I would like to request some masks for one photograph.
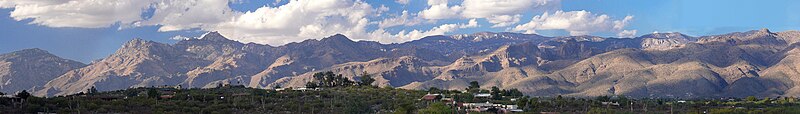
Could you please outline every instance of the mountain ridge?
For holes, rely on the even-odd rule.
[[[798,32],[788,31],[774,33],[766,29],[696,37],[678,33],[660,33],[648,34],[633,38],[608,38],[593,36],[569,36],[549,37],[532,34],[483,32],[451,36],[437,35],[403,43],[383,44],[371,41],[354,41],[341,34],[332,35],[321,39],[311,39],[275,47],[250,43],[245,44],[228,39],[217,32],[209,32],[196,39],[183,40],[171,45],[139,39],[133,39],[107,58],[82,68],[67,72],[35,90],[35,95],[46,96],[71,94],[84,91],[91,86],[97,86],[101,91],[132,87],[170,85],[180,85],[191,88],[207,88],[222,84],[243,85],[256,88],[291,87],[302,87],[313,73],[323,71],[334,71],[354,80],[365,71],[377,79],[375,85],[399,87],[409,89],[426,89],[432,87],[447,89],[463,89],[471,81],[479,81],[483,87],[517,88],[529,95],[560,95],[577,96],[628,95],[640,97],[715,97],[756,95],[761,96],[780,96],[800,94],[800,89],[794,88],[793,83],[800,82],[787,71],[794,71],[795,50]],[[697,88],[693,90],[669,91],[676,87]]]
[[[30,90],[30,89],[43,86],[47,81],[51,80],[64,73],[71,70],[86,66],[86,64],[71,60],[61,58],[46,51],[38,48],[32,48],[30,49],[25,49],[4,54],[0,54],[0,92],[8,93],[12,93],[24,90]]]

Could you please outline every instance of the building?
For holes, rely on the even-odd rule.
[[[493,96],[491,94],[487,93],[477,93],[479,94],[475,94],[474,97],[477,98],[490,98]]]
[[[443,98],[439,101],[443,101],[442,102],[449,105],[456,104],[456,101],[452,98]]]
[[[496,112],[500,113],[515,112],[522,112],[523,110],[517,108],[520,108],[516,105],[495,104],[493,103],[487,102],[485,103],[466,103],[462,104],[462,107],[468,111],[479,112]]]
[[[303,87],[299,88],[278,88],[274,90],[279,91],[292,90],[297,91],[319,91],[323,89],[321,88],[308,88]]]
[[[618,106],[621,105],[617,102],[601,102],[602,105],[611,105]]]
[[[428,94],[424,95],[421,99],[427,101],[437,101],[442,99],[444,97],[440,94]]]
[[[174,97],[174,95],[162,95],[160,96],[159,97],[159,98],[164,99],[170,99]]]

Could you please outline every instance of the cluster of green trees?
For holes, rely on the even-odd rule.
[[[13,95],[14,97],[19,98],[24,98],[22,99],[27,98],[31,96],[33,96],[28,92],[26,91],[28,90],[23,90],[19,92],[18,93]],[[0,92],[0,96],[5,96],[6,94],[7,93]]]
[[[502,90],[495,86],[494,85],[491,89],[490,94],[491,94],[493,99],[497,100],[501,100],[503,96],[507,96],[520,97],[524,95],[524,94],[517,89],[509,89],[511,90],[502,89]]]
[[[165,92],[166,88],[135,88],[124,90],[104,92],[93,94],[63,96],[47,98],[35,97],[28,97],[23,101],[16,98],[0,98],[0,113],[4,114],[45,112],[50,113],[320,113],[327,112],[350,113],[413,113],[426,106],[426,104],[418,102],[419,98],[424,95],[424,91],[419,91],[388,88],[381,88],[373,86],[353,86],[331,87],[317,91],[278,91],[243,87],[239,86],[226,86],[226,87],[202,89],[176,89],[173,93]],[[169,98],[165,98],[161,95],[173,95]]]
[[[313,80],[309,82],[306,83],[306,87],[310,88],[325,87],[336,87],[343,86],[364,85],[371,85],[375,80],[373,77],[365,72],[360,76],[358,77],[358,81],[353,81],[348,78],[347,78],[340,74],[334,74],[333,72],[329,71],[327,72],[323,72],[315,73],[313,76]]]

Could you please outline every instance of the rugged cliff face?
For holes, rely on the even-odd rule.
[[[368,41],[353,41],[342,35],[335,35],[325,38],[308,40],[276,47],[257,44],[245,44],[227,39],[219,33],[210,32],[196,39],[184,40],[172,45],[137,39],[127,43],[115,53],[106,58],[84,67],[80,64],[71,66],[82,67],[77,69],[69,67],[60,73],[55,73],[49,82],[31,83],[26,88],[36,87],[36,95],[61,95],[79,93],[93,86],[101,90],[112,90],[144,86],[179,85],[192,88],[215,87],[219,84],[231,84],[259,88],[271,88],[279,85],[283,87],[302,87],[310,80],[313,73],[324,71],[332,71],[353,79],[365,72],[377,78],[375,85],[417,89],[427,89],[433,87],[445,89],[463,89],[472,81],[477,81],[484,87],[516,88],[529,95],[558,95],[577,96],[622,95],[641,97],[686,97],[769,96],[791,96],[800,94],[800,90],[794,84],[799,82],[796,66],[798,33],[794,31],[774,33],[765,29],[710,36],[693,37],[678,33],[654,33],[635,38],[608,38],[589,36],[548,37],[530,34],[481,32],[473,34],[446,36],[430,36],[419,40],[397,44],[384,44]],[[5,72],[20,71],[16,69],[0,69]],[[23,85],[11,83],[6,85]]]

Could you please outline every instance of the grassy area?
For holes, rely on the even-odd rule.
[[[455,105],[438,102],[423,101],[419,99],[427,93],[438,93],[462,103],[477,102],[489,102],[503,104],[517,105],[527,113],[552,112],[579,113],[724,113],[800,113],[800,106],[795,98],[764,98],[760,99],[752,97],[743,99],[705,99],[687,100],[665,99],[632,99],[619,96],[587,98],[547,97],[506,96],[501,93],[495,94],[504,96],[487,99],[480,99],[472,98],[472,93],[463,93],[459,91],[437,90],[409,90],[368,86],[349,86],[327,87],[320,90],[309,90],[303,91],[291,90],[279,91],[249,88],[242,86],[224,86],[226,87],[203,89],[144,88],[135,88],[124,90],[46,98],[30,97],[25,99],[19,98],[0,98],[0,113],[28,113],[45,112],[68,113],[234,113],[321,113],[325,112],[356,113],[447,113],[455,112],[467,113],[463,110],[455,110]],[[486,92],[490,90],[472,90],[476,92]],[[603,102],[619,104],[620,105],[603,104]]]
[[[21,113],[44,112],[73,113],[81,112],[102,113],[120,112],[133,113],[262,113],[315,113],[328,112],[361,113],[414,112],[423,105],[415,100],[424,95],[424,91],[416,91],[388,88],[382,88],[367,86],[355,86],[326,88],[318,91],[278,91],[248,88],[241,86],[228,86],[228,87],[205,89],[175,89],[153,88],[140,88],[83,95],[76,95],[47,98],[30,97],[23,101],[19,99],[1,98],[0,113]]]

